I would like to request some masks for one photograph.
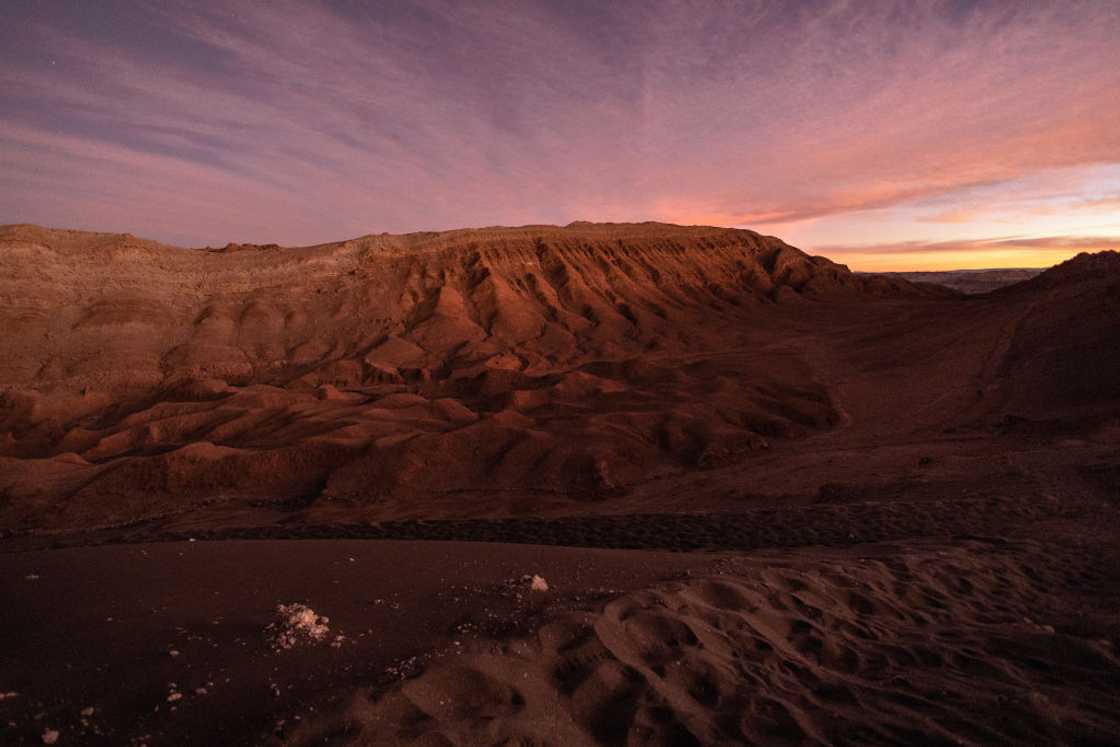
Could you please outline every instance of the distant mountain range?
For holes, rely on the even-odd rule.
[[[984,293],[1033,278],[1042,272],[1044,268],[998,268],[996,269],[977,269],[941,271],[927,271],[874,273],[907,280],[911,282],[936,284],[969,294]]]

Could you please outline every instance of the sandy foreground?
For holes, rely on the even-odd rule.
[[[37,743],[44,729],[58,729],[68,742],[173,744],[260,741],[285,722],[284,734],[323,707],[322,693],[390,683],[415,672],[430,656],[451,654],[478,637],[509,634],[525,627],[551,604],[582,606],[711,564],[706,556],[470,543],[466,542],[282,541],[185,542],[84,548],[0,555],[5,632],[0,642],[4,691],[19,693],[0,701],[5,741]],[[276,652],[268,626],[277,620],[276,605],[301,601],[329,619],[329,637]],[[552,591],[532,594],[524,574],[541,574]]]
[[[679,553],[460,542],[349,540],[257,540],[150,543],[18,552],[0,555],[5,632],[0,641],[3,743],[36,744],[57,730],[60,744],[356,743],[361,744],[914,744],[1109,744],[1120,731],[1120,572],[1115,511],[1104,506],[1079,516],[1022,523],[1008,537],[938,536],[828,548],[815,546],[734,553]],[[276,649],[276,605],[301,601],[329,620],[327,636]],[[548,591],[531,590],[534,573],[547,581]]]

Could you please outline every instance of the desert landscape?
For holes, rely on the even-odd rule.
[[[35,743],[50,729],[88,743],[697,744],[1112,743],[1118,713],[1120,398],[1120,253],[1083,254],[1026,280],[979,296],[887,276],[863,275],[754,231],[655,224],[575,224],[364,237],[320,246],[181,249],[134,237],[14,225],[0,228],[2,360],[0,522],[3,532],[5,739]],[[277,633],[286,621],[278,606],[302,604],[290,635]]]
[[[1120,746],[1120,4],[1115,0],[485,0],[4,0],[0,8],[0,745],[122,747],[735,747]]]

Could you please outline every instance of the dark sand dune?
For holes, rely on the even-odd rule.
[[[34,743],[50,728],[76,743],[210,744],[228,742],[415,744],[1112,744],[1119,732],[1117,526],[1120,467],[1120,254],[1083,255],[1025,282],[977,297],[890,277],[865,276],[750,231],[677,226],[579,224],[386,236],[301,248],[231,245],[219,250],[177,249],[130,237],[11,226],[0,229],[0,601],[8,616],[0,688],[0,741]],[[309,603],[350,641],[278,652],[269,647],[275,604]],[[410,600],[404,618],[374,607],[396,593]],[[528,590],[534,572],[549,580],[548,593]]]
[[[1117,575],[1104,576],[1082,564],[1115,564],[1114,532],[1087,538],[1079,533],[1074,546],[985,539],[859,547],[846,552],[764,553],[722,560],[711,574],[660,585],[618,597],[598,611],[555,615],[531,636],[508,643],[501,652],[475,651],[443,658],[421,676],[372,699],[362,692],[332,715],[300,724],[293,732],[293,743],[430,744],[1112,744],[1118,729]]]

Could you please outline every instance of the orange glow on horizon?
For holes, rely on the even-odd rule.
[[[1074,250],[1012,250],[986,251],[982,249],[971,250],[889,253],[862,252],[854,250],[821,254],[832,260],[847,265],[852,271],[873,272],[903,272],[984,269],[1047,268],[1060,263],[1083,252],[1092,252],[1115,248],[1115,246],[1102,246],[1098,248],[1082,248]]]

